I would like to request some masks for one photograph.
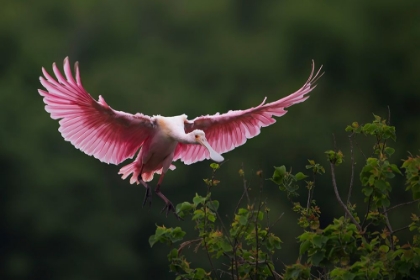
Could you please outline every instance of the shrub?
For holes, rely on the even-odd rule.
[[[284,166],[275,167],[274,173],[270,180],[279,187],[280,191],[286,194],[299,218],[297,222],[303,231],[297,238],[299,245],[298,260],[295,264],[276,266],[273,260],[274,253],[281,248],[282,241],[272,229],[275,222],[271,225],[268,217],[270,210],[265,202],[261,198],[262,186],[258,195],[251,204],[246,183],[242,197],[238,203],[233,218],[227,227],[218,211],[219,202],[211,197],[211,189],[220,183],[215,178],[215,173],[221,166],[212,162],[213,176],[204,180],[208,188],[207,194],[203,196],[196,194],[191,202],[184,202],[176,206],[177,213],[181,218],[189,219],[195,224],[196,238],[185,241],[179,245],[174,245],[183,239],[185,232],[179,227],[173,228],[157,227],[156,232],[149,240],[151,246],[158,242],[165,243],[172,247],[168,255],[170,270],[175,273],[177,279],[346,279],[396,279],[411,278],[420,279],[420,216],[411,213],[411,224],[395,230],[388,216],[389,212],[406,205],[420,202],[420,156],[409,155],[400,167],[390,161],[390,157],[396,151],[388,144],[396,139],[395,128],[375,114],[373,122],[362,125],[354,122],[345,129],[349,134],[351,177],[346,200],[342,200],[336,178],[336,168],[342,164],[344,157],[343,153],[337,149],[326,151],[328,169],[336,199],[344,211],[344,215],[335,217],[333,221],[322,229],[320,225],[321,209],[313,198],[316,177],[328,172],[322,165],[312,160],[305,166],[307,174],[301,172],[293,173]],[[360,183],[365,205],[358,207],[350,201],[355,183],[355,167],[353,138],[361,134],[374,140],[373,148],[370,156],[366,158],[359,175]],[[412,193],[413,200],[391,206],[390,197],[392,190],[391,179],[397,175],[404,175],[406,180],[406,190]],[[192,245],[203,249],[209,260],[209,268],[192,268],[183,253],[183,249]],[[404,230],[409,231],[411,240],[403,245],[397,237],[397,233]],[[296,199],[302,186],[306,189],[306,205],[301,205]],[[215,268],[212,259],[224,259],[224,266]],[[245,172],[241,169],[238,174],[245,179]],[[262,173],[258,171],[257,176],[261,177]]]

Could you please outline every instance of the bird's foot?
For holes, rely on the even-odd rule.
[[[183,220],[176,212],[176,210],[173,204],[169,201],[167,201],[164,207],[161,211],[161,213],[165,211],[166,211],[166,218],[168,215],[168,213],[172,211],[175,216],[178,220]]]
[[[150,208],[152,201],[152,195],[150,190],[150,186],[149,188],[147,185],[146,190],[143,202],[143,207],[148,203]]]

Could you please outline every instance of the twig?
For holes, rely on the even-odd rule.
[[[350,136],[349,134],[350,149],[351,161],[351,174],[349,188],[346,205],[348,206],[350,204],[350,200],[352,192],[352,189],[354,181],[354,169],[355,165],[353,147],[352,137],[354,134],[353,132]],[[345,215],[345,218],[347,218],[347,212]]]
[[[410,226],[409,225],[404,227],[403,227],[393,231],[391,234],[393,235],[395,233],[409,228]]]
[[[271,226],[272,227],[283,217],[284,213],[284,212],[281,214],[280,215],[277,219]]]
[[[274,278],[274,279],[278,280],[276,279],[281,279],[276,275],[278,274],[274,274],[274,273],[269,264],[269,263],[266,262],[266,264],[271,274]]]
[[[309,209],[312,198],[314,194],[313,195],[314,191],[316,178],[316,174],[317,173],[313,172],[313,184],[311,188],[311,189],[308,190],[307,207],[307,209]]]
[[[246,181],[244,178],[244,190],[235,208],[234,212],[236,213],[242,201],[245,196],[246,195],[248,199],[248,206],[250,203],[249,198],[247,192]]]
[[[205,234],[203,237],[203,241],[205,248],[206,254],[208,258],[211,268],[211,269],[213,273],[214,271],[217,278],[217,274],[214,268],[214,266],[211,257],[209,253],[207,244],[206,240],[207,230],[207,205],[204,205],[204,230]],[[214,173],[213,171],[212,180],[212,186],[213,184],[214,177]],[[209,192],[210,186],[208,186],[208,194]]]
[[[334,164],[330,162],[332,180],[334,191],[337,199],[340,204],[349,217],[356,226],[360,232],[361,230],[362,232],[362,228],[360,225],[356,220],[352,214],[350,212],[347,207],[343,202],[340,197],[337,186],[336,181],[335,175],[335,171]]]
[[[232,257],[231,262],[231,274],[233,280],[234,278],[234,269],[233,271],[234,267],[234,260]]]
[[[358,144],[356,140],[355,142],[356,146],[360,149],[359,150],[363,156],[366,162],[367,158],[366,155],[364,153],[361,148]]]
[[[180,244],[180,245],[177,252],[178,252],[178,256],[184,248],[184,247],[188,246],[193,243],[196,242],[203,240],[201,239],[203,238],[199,238],[197,239],[186,241]]]
[[[391,114],[389,105],[387,106],[388,110],[388,121],[387,122],[389,126],[391,122]]]
[[[247,184],[245,177],[245,173],[243,177],[244,194],[246,195],[247,199],[247,203],[250,204],[250,200],[248,192],[248,187],[247,189],[246,182]],[[244,167],[242,162],[242,169],[244,172]]]
[[[235,241],[235,249],[234,254],[235,270],[237,279],[240,279],[239,276],[238,263],[236,251],[237,251],[236,244],[236,239]]]
[[[337,148],[335,135],[336,134],[332,133],[334,148],[334,150],[337,151]]]
[[[394,248],[394,244],[392,234],[393,230],[389,220],[388,213],[386,212],[386,208],[387,207],[383,206],[384,211],[385,215],[384,214],[386,222],[388,229],[391,233],[390,241],[391,245],[391,249],[393,250]]]
[[[220,222],[222,226],[222,228],[226,234],[226,236],[228,236],[227,233],[229,233],[229,232],[222,219],[217,209],[215,212],[217,217]],[[228,241],[232,247],[232,249],[234,245],[230,238],[227,238]],[[213,171],[212,176],[212,186],[214,182],[215,171]],[[210,195],[209,202],[212,202],[211,196]],[[223,161],[219,166],[220,166],[227,161]]]
[[[255,265],[255,279],[258,280],[258,255],[259,251],[258,232],[258,217],[259,213],[261,210],[261,198],[263,187],[263,181],[260,182],[260,186],[258,202],[257,214],[255,218],[255,230],[256,248],[256,255],[255,260],[256,258]]]
[[[384,212],[383,212],[386,219],[386,221],[388,228],[390,232],[393,232],[392,227],[389,220],[388,214],[386,210],[386,208],[387,207],[383,206]]]
[[[362,227],[364,226],[365,222],[366,222],[370,207],[371,202],[372,202],[373,195],[372,193],[369,197],[368,203],[365,215],[362,223]]]
[[[384,214],[396,208],[406,205],[412,204],[418,202],[420,202],[420,199],[416,199],[416,200],[411,201],[403,203],[402,203],[395,205],[394,206],[387,209],[385,209],[387,210],[381,213]]]

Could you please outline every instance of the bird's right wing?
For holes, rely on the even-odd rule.
[[[64,78],[54,62],[53,69],[56,79],[50,76],[46,70],[42,68],[44,77],[40,77],[40,81],[46,90],[38,90],[44,101],[46,111],[50,113],[52,119],[61,119],[59,122],[60,126],[59,130],[66,141],[70,141],[74,146],[89,155],[91,155],[103,162],[115,164],[118,164],[128,158],[133,157],[136,152],[153,131],[154,124],[151,117],[138,113],[134,115],[112,109],[100,95],[98,101],[94,100],[84,88],[81,82],[78,63],[75,64],[75,80],[72,74],[70,67],[68,57],[64,61]]]

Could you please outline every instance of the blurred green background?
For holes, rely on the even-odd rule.
[[[103,164],[77,150],[59,135],[57,121],[51,120],[37,91],[42,65],[49,71],[53,61],[61,68],[64,57],[79,61],[84,86],[96,99],[100,93],[113,108],[133,113],[172,115],[186,113],[191,118],[204,114],[247,108],[258,105],[266,95],[269,101],[276,100],[298,89],[309,76],[311,59],[324,67],[325,74],[307,101],[290,108],[289,112],[255,138],[224,156],[228,160],[217,174],[222,184],[213,190],[213,198],[220,200],[222,213],[228,224],[243,188],[238,172],[243,163],[251,188],[258,188],[257,170],[262,170],[266,178],[270,176],[274,165],[285,165],[301,172],[309,158],[328,166],[323,151],[333,148],[332,133],[336,135],[337,146],[346,154],[346,163],[339,171],[340,192],[346,195],[349,178],[349,144],[343,128],[352,121],[371,122],[373,112],[387,118],[389,104],[392,122],[397,128],[397,152],[393,159],[398,165],[408,150],[417,153],[420,139],[420,4],[419,0],[323,1],[85,1],[17,0],[2,2],[0,13],[0,114],[1,124],[0,151],[1,181],[0,268],[3,279],[171,279],[166,258],[169,248],[160,244],[150,249],[148,238],[155,230],[155,225],[182,226],[191,238],[193,224],[188,221],[180,222],[159,212],[163,204],[156,196],[150,209],[141,207],[145,188],[120,179],[117,166]],[[281,213],[286,213],[274,229],[284,242],[275,264],[280,273],[284,264],[295,262],[298,254],[296,236],[299,232],[290,204],[271,182],[264,181],[264,192],[273,220]],[[162,190],[175,204],[192,199],[196,192],[205,195],[206,189],[202,179],[211,176],[210,161],[187,166],[176,161],[177,170],[166,175]],[[319,181],[315,197],[322,207],[324,224],[342,213],[336,202],[327,173]],[[403,178],[397,178],[392,203],[411,198],[404,191]],[[193,265],[208,268],[204,254],[189,253]],[[409,222],[398,220],[405,208],[390,216],[396,224]],[[359,197],[360,183],[355,179],[355,198]]]

